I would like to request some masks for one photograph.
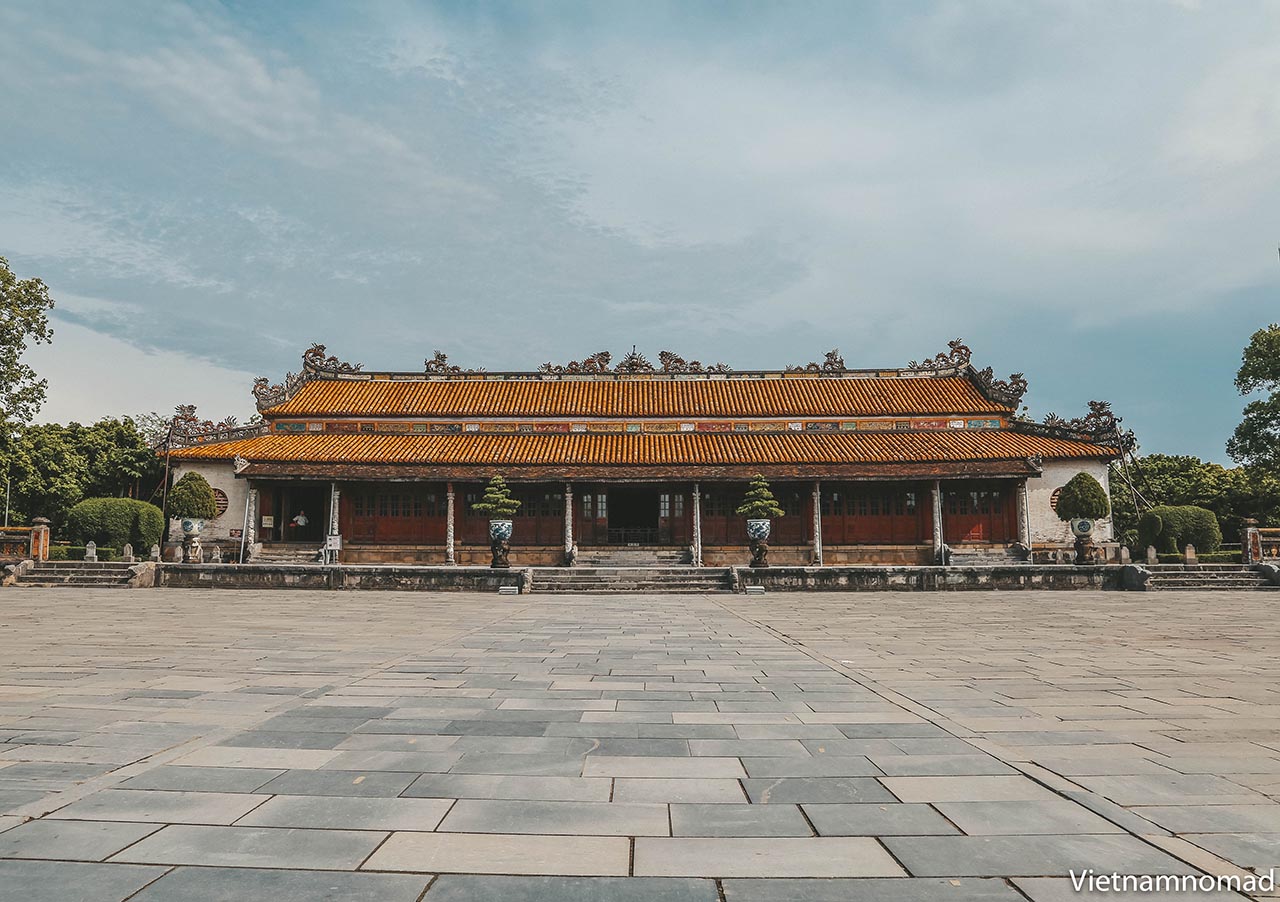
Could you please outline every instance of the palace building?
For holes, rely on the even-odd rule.
[[[502,475],[523,504],[513,519],[512,565],[560,565],[578,555],[584,562],[619,548],[698,566],[745,563],[745,519],[734,514],[751,476],[765,475],[786,514],[774,522],[770,556],[775,564],[933,564],[951,555],[1013,560],[1070,544],[1068,529],[1054,514],[1055,491],[1082,470],[1107,485],[1108,462],[1119,455],[1123,437],[1106,403],[1093,402],[1088,417],[1031,422],[1017,413],[1028,383],[1018,373],[1005,382],[971,365],[969,348],[955,340],[948,353],[898,369],[851,370],[834,350],[822,362],[775,371],[736,371],[662,353],[655,365],[633,351],[614,367],[608,353],[532,372],[464,371],[437,352],[421,372],[380,372],[341,362],[317,344],[304,355],[302,371],[275,385],[262,378],[253,387],[262,421],[243,428],[178,418],[171,460],[177,475],[194,469],[210,480],[223,512],[204,529],[203,542],[223,545],[232,559],[242,545],[268,559],[284,547],[310,559],[326,544],[343,563],[488,564],[487,517],[470,510],[491,476]],[[1095,537],[1110,540],[1110,526],[1104,521]]]

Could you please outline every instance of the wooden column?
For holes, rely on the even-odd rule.
[[[453,483],[448,481],[446,488],[446,514],[447,518],[446,529],[446,564],[451,565],[456,564],[455,551],[455,495]]]
[[[931,493],[933,520],[933,543],[935,563],[941,564],[945,563],[943,550],[944,546],[943,512],[942,493],[940,480],[934,480],[931,489]]]
[[[573,558],[574,539],[573,532],[573,490],[572,483],[566,482],[564,494],[564,550],[566,563],[571,563]]]
[[[819,481],[815,481],[813,485],[813,565],[818,566],[823,566],[822,522],[821,517],[821,486]]]
[[[1023,478],[1017,482],[1016,491],[1016,502],[1019,542],[1030,551],[1031,545],[1031,535],[1029,511],[1029,503],[1027,479]]]
[[[701,567],[703,563],[702,556],[701,502],[700,483],[694,483],[692,498],[693,526],[693,541],[692,566]]]

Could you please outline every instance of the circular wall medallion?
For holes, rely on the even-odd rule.
[[[220,489],[214,488],[213,491],[216,507],[215,519],[225,513],[229,505],[229,500],[227,494]]]
[[[1056,511],[1058,507],[1059,499],[1063,488],[1059,487],[1052,492],[1049,502],[1052,510]]]

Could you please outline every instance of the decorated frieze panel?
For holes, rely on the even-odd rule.
[[[720,419],[687,421],[555,421],[545,422],[475,421],[469,422],[351,421],[274,421],[273,432],[286,434],[307,433],[415,435],[456,434],[683,434],[732,433],[740,434],[802,432],[808,433],[938,431],[959,429],[980,430],[996,430],[1004,427],[1005,421],[998,418],[969,419],[925,418],[862,418],[835,420],[764,420],[736,421]]]

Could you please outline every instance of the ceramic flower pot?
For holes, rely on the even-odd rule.
[[[750,539],[754,541],[764,541],[768,539],[771,533],[771,520],[767,519],[762,519],[752,518],[747,520],[747,534]]]
[[[513,521],[509,519],[493,519],[489,521],[489,534],[490,540],[494,542],[501,541],[510,541],[513,534]]]
[[[181,521],[181,527],[185,536],[196,536],[201,532],[204,522],[202,519],[192,518],[183,518]]]

